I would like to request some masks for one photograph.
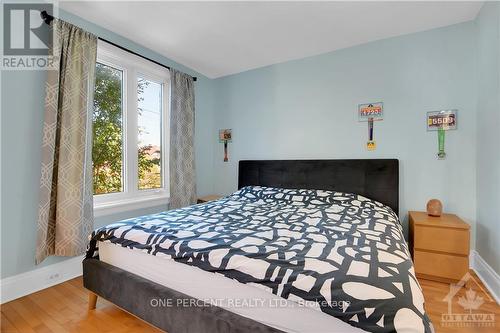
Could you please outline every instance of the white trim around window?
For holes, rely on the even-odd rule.
[[[124,51],[100,40],[98,44],[97,62],[121,70],[123,74],[122,101],[123,114],[122,129],[123,133],[122,172],[123,192],[94,195],[94,216],[98,217],[127,211],[157,206],[167,205],[169,197],[169,174],[168,170],[169,152],[169,111],[170,89],[170,77],[168,69]],[[138,189],[138,161],[137,157],[138,141],[138,108],[137,83],[139,77],[158,83],[162,85],[161,143],[161,170],[162,188],[143,190]]]

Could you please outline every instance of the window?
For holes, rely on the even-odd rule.
[[[137,84],[138,98],[138,159],[139,163],[138,174],[138,185],[139,189],[153,189],[162,187],[161,170],[161,138],[162,128],[161,124],[162,114],[162,94],[163,88],[162,84],[140,77]]]
[[[123,71],[101,63],[97,63],[96,68],[96,78],[94,92],[93,133],[93,148],[92,152],[93,164],[93,178],[94,194],[101,194],[123,192],[123,127],[122,129],[123,121]]]
[[[103,42],[99,41],[96,69],[93,110],[93,148],[92,152],[93,166],[94,206],[96,216],[123,210],[123,206],[133,209],[167,203],[168,193],[168,118],[169,70]]]

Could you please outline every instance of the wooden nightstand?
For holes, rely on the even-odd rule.
[[[469,254],[470,226],[454,214],[443,214],[439,217],[434,217],[428,216],[426,212],[409,211],[409,225],[410,229],[409,240],[410,249],[415,266],[415,270],[417,277],[441,282],[455,282],[461,279],[465,273],[469,272]]]
[[[217,200],[223,197],[220,195],[206,195],[208,196],[203,196],[198,198],[197,201],[198,205],[200,203],[205,203],[211,201]]]

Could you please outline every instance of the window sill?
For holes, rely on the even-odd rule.
[[[94,217],[101,217],[135,210],[154,207],[164,205],[166,210],[169,202],[169,197],[166,195],[151,195],[149,196],[131,198],[118,200],[114,200],[110,202],[94,203]]]

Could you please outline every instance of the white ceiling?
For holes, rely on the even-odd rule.
[[[60,2],[60,7],[68,11],[125,37],[211,78],[215,78],[281,62],[324,53],[376,40],[440,27],[474,19],[483,2],[287,2],[189,2],[99,1]]]

